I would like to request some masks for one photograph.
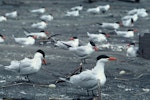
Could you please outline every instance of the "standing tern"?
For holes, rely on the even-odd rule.
[[[82,72],[79,74],[74,75],[69,78],[70,79],[60,78],[60,80],[67,82],[68,82],[81,88],[83,88],[89,91],[92,91],[98,88],[100,83],[100,86],[103,86],[105,84],[106,80],[106,78],[104,70],[105,63],[109,61],[116,60],[116,58],[114,57],[109,57],[105,55],[101,55],[97,57],[97,61],[96,65],[93,69],[89,70],[86,70]]]
[[[31,59],[25,57],[23,60],[17,61],[18,60],[11,61],[11,62],[9,66],[4,66],[5,69],[8,70],[18,73],[21,75],[26,76],[26,77],[28,80],[29,81],[30,81],[28,75],[30,75],[38,72],[41,68],[42,62],[45,64],[46,64],[45,55],[44,51],[39,49],[40,50],[35,51],[37,52],[35,53],[33,58]]]

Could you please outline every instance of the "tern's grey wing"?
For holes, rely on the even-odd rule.
[[[80,86],[78,87],[89,89],[93,89],[97,86],[98,82],[97,78],[95,76],[92,72],[88,71],[84,71],[86,72],[82,72],[81,74],[75,75],[70,78],[70,82],[75,85]]]
[[[85,52],[86,47],[82,46],[78,47],[71,47],[69,50],[73,52],[81,53],[81,54]]]
[[[14,60],[13,62],[12,60],[9,66],[5,66],[5,69],[8,70],[13,71],[17,71],[19,69],[20,61],[18,61]]]
[[[20,61],[20,66],[23,67],[27,67],[31,65],[32,61],[32,59],[26,58],[24,58],[24,59]]]
[[[26,38],[15,38],[15,41],[20,44],[25,44],[26,42]]]

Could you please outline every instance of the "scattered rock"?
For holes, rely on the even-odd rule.
[[[122,75],[126,73],[126,71],[122,70],[122,72],[121,70],[119,74]]]

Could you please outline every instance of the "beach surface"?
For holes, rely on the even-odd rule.
[[[150,61],[146,59],[139,57],[132,58],[126,57],[126,46],[130,41],[136,42],[136,46],[138,46],[138,39],[139,35],[150,31],[150,17],[140,18],[139,19],[132,28],[134,28],[138,31],[133,39],[127,39],[119,37],[114,34],[111,34],[114,31],[110,30],[103,29],[96,23],[105,22],[115,22],[120,21],[122,17],[126,15],[127,11],[131,10],[135,8],[145,8],[149,10],[149,0],[143,0],[139,3],[124,2],[115,0],[100,0],[97,2],[92,3],[88,3],[83,0],[26,0],[22,2],[15,0],[19,5],[15,5],[10,2],[7,4],[3,4],[1,1],[0,11],[0,15],[4,15],[5,13],[17,10],[19,15],[17,19],[13,19],[9,18],[6,22],[0,22],[0,33],[6,36],[5,43],[1,43],[0,46],[0,98],[14,98],[22,100],[21,98],[24,98],[24,100],[44,100],[59,99],[63,100],[78,99],[82,100],[87,99],[94,98],[92,95],[88,96],[87,91],[83,89],[68,83],[60,83],[56,84],[56,87],[48,85],[55,84],[56,80],[60,77],[64,77],[68,75],[76,69],[80,65],[80,60],[70,52],[68,50],[64,50],[54,46],[50,42],[46,44],[39,44],[39,40],[37,40],[36,44],[32,46],[23,46],[15,43],[14,39],[12,37],[13,34],[16,37],[25,37],[23,28],[25,28],[31,32],[36,32],[41,30],[35,29],[30,27],[32,23],[40,21],[40,14],[34,14],[30,13],[30,10],[35,9],[42,7],[46,7],[46,14],[52,13],[55,19],[49,22],[48,21],[48,26],[45,30],[52,34],[61,34],[53,38],[57,39],[62,40],[67,40],[71,37],[76,36],[80,39],[82,44],[86,44],[88,41],[87,32],[93,33],[97,33],[100,29],[106,32],[110,33],[110,39],[109,37],[108,41],[112,46],[112,48],[101,49],[97,52],[94,52],[88,60],[87,58],[87,63],[83,65],[83,70],[91,69],[95,66],[96,62],[96,58],[98,55],[107,54],[105,55],[116,57],[118,61],[108,62],[105,66],[105,72],[107,79],[105,86],[101,87],[102,95],[102,100],[150,100]],[[41,70],[37,73],[30,76],[30,80],[34,81],[31,83],[14,84],[13,82],[19,79],[19,74],[9,71],[5,70],[3,67],[9,65],[12,60],[20,60],[26,57],[33,57],[34,53],[39,49],[45,50],[46,55],[47,65],[42,65]],[[87,9],[95,7],[99,5],[104,5],[106,4],[110,4],[111,8],[108,12],[104,13],[96,14],[90,14],[86,12]],[[84,8],[77,17],[65,16],[66,12],[72,7],[80,5],[81,3]],[[126,30],[129,28],[121,27],[120,30]],[[100,49],[101,45],[97,44]],[[95,95],[97,92],[95,89]]]

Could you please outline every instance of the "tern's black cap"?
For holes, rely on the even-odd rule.
[[[1,35],[0,33],[0,37],[3,37],[2,33]]]
[[[77,37],[75,36],[72,38],[77,39]]]
[[[128,29],[128,31],[134,31],[134,29]]]
[[[107,35],[105,34],[107,33],[103,32],[100,34]]]
[[[135,45],[135,43],[131,42],[130,45]]]
[[[96,46],[94,42],[92,41],[90,41],[90,43],[92,46]]]
[[[99,60],[103,58],[108,58],[110,57],[105,55],[101,55],[97,57],[97,60]]]
[[[41,53],[45,59],[45,52],[40,49],[35,52],[37,52]]]

